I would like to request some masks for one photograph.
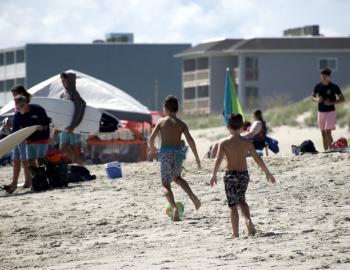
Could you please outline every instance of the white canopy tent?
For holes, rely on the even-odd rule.
[[[103,81],[75,70],[69,70],[66,72],[71,72],[76,74],[76,87],[81,96],[86,102],[89,105],[96,108],[104,110],[112,114],[121,120],[135,121],[140,122],[151,122],[151,115],[148,109],[135,99],[123,91],[116,87]],[[41,97],[60,98],[60,97],[64,90],[60,77],[60,73],[34,86],[28,90],[34,97]],[[14,104],[12,100],[2,108],[0,114],[3,116],[13,114],[14,108]]]

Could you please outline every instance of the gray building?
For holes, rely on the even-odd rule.
[[[181,97],[181,60],[173,57],[174,55],[190,47],[190,44],[147,44],[125,43],[102,43],[84,44],[27,44],[23,47],[4,49],[0,50],[0,107],[12,99],[9,91],[15,84],[22,84],[28,88],[56,74],[69,69],[79,70],[84,73],[105,81],[123,90],[152,110],[162,110],[162,101],[166,95],[171,94]]]
[[[320,37],[292,37],[270,38],[236,39],[227,39],[219,41],[199,44],[176,55],[176,57],[181,58],[183,62],[182,69],[182,87],[183,107],[185,112],[222,113],[225,81],[225,68],[230,68],[232,77],[237,85],[238,96],[244,108],[267,107],[278,100],[297,101],[310,95],[315,85],[320,79],[320,70],[327,67],[333,71],[332,80],[342,88],[350,84],[350,38],[332,38]]]

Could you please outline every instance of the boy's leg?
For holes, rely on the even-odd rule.
[[[162,182],[163,192],[165,197],[172,207],[174,212],[174,221],[179,221],[179,213],[177,209],[173,193],[171,189],[171,182],[163,181]]]
[[[32,177],[29,169],[29,164],[28,160],[23,160],[21,161],[22,165],[22,166],[24,173],[25,180],[23,188],[24,187],[29,188],[31,185],[32,180],[31,182]]]
[[[237,206],[233,206],[231,207],[230,208],[230,217],[232,228],[233,233],[233,237],[239,237],[239,218]]]
[[[332,137],[332,130],[325,130],[326,138],[328,149],[332,149],[333,138]]]
[[[18,181],[20,173],[21,167],[21,159],[22,161],[23,167],[25,170],[23,162],[24,161],[26,160],[26,147],[24,143],[21,143],[14,148],[13,153],[13,178],[8,190],[6,191],[9,193],[10,193],[14,192],[17,188]],[[27,180],[27,176],[25,173],[25,180]]]
[[[323,145],[325,151],[328,150],[328,141],[326,133],[326,130],[321,130]]]
[[[7,188],[6,192],[11,194],[12,193],[17,189],[18,180],[20,172],[21,166],[21,161],[16,159],[14,160],[13,161],[13,177],[12,181],[8,186],[8,190]]]
[[[72,160],[72,156],[73,154],[71,150],[70,141],[71,141],[71,137],[69,133],[64,131],[61,131],[59,135],[59,141],[60,148],[63,152],[68,158],[68,159]]]
[[[195,194],[194,194],[186,180],[184,179],[180,176],[175,176],[174,178],[174,182],[180,186],[187,194],[192,201],[195,206],[196,210],[197,210],[200,208],[201,204],[201,202]]]
[[[247,228],[248,230],[248,234],[251,235],[255,235],[256,231],[251,219],[250,212],[248,204],[244,201],[240,202],[239,201],[239,206],[241,210],[241,212],[245,219]]]

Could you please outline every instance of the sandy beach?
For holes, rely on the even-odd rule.
[[[221,180],[214,189],[208,185],[214,161],[204,160],[202,170],[198,171],[190,156],[185,163],[184,176],[202,201],[202,206],[197,212],[182,190],[174,186],[176,200],[184,202],[186,211],[182,222],[172,223],[165,214],[165,200],[160,189],[159,166],[158,162],[144,162],[136,164],[122,164],[123,178],[112,182],[107,179],[103,165],[90,165],[88,170],[97,175],[97,180],[75,184],[70,184],[68,188],[36,193],[20,190],[10,196],[0,191],[0,269],[7,269],[350,269],[350,154],[331,153],[327,154],[292,156],[290,152],[290,144],[299,144],[305,139],[313,139],[317,149],[322,150],[318,133],[313,133],[309,129],[301,130],[281,126],[270,134],[280,140],[281,154],[264,157],[266,163],[277,179],[277,183],[273,185],[267,182],[257,165],[249,157],[248,161],[251,178],[246,197],[251,209],[252,218],[258,232],[255,237],[248,237],[244,222],[240,222],[240,239],[232,239],[223,184]],[[225,132],[225,128],[192,131],[202,156],[211,143]],[[8,183],[11,177],[11,166],[0,168],[0,184]],[[338,130],[340,134],[347,131]],[[289,134],[282,137],[278,134]],[[224,170],[222,166],[220,176]]]

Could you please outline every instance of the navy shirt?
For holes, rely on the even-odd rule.
[[[331,82],[327,85],[322,84],[324,83],[318,83],[315,87],[313,93],[313,97],[319,96],[326,100],[326,99],[330,101],[336,101],[336,96],[342,94],[342,93],[339,87],[335,84]],[[326,105],[323,103],[318,103],[318,111],[321,112],[326,112],[335,111],[335,106],[333,105]]]
[[[30,136],[25,140],[32,141],[44,140],[49,139],[50,133],[49,127],[48,127],[51,120],[47,115],[45,111],[41,106],[33,104],[28,105],[30,106],[29,110],[27,113],[21,114],[20,112],[16,112],[14,116],[13,123],[13,130],[11,131],[15,132],[23,128],[35,125],[38,125],[47,126],[47,128],[41,131],[36,131]]]

